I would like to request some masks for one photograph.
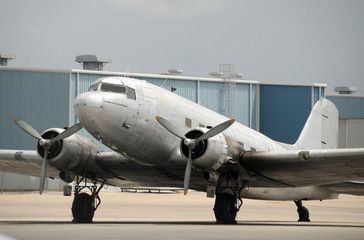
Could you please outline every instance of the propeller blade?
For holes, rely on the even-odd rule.
[[[82,124],[80,123],[78,123],[67,129],[60,134],[55,137],[56,138],[51,139],[51,144],[60,140],[62,140],[74,134],[79,131],[79,130],[83,128]]]
[[[216,126],[211,129],[204,134],[199,137],[200,138],[195,139],[196,144],[197,143],[199,142],[215,136],[216,135],[222,132],[233,124],[236,121],[233,119],[231,119]]]
[[[156,120],[167,130],[171,133],[178,137],[182,139],[186,139],[185,138],[183,131],[179,128],[167,120],[161,117],[157,116],[156,115]]]
[[[192,148],[189,148],[189,156],[185,171],[184,184],[184,195],[186,195],[189,188],[189,184],[191,175],[192,161]]]
[[[39,140],[43,139],[42,138],[38,132],[32,127],[27,123],[15,117],[12,117],[13,120],[17,125],[19,127],[24,131],[30,135],[31,136]]]
[[[46,175],[47,165],[47,160],[48,162],[47,158],[48,152],[46,149],[44,152],[44,159],[42,167],[41,175],[40,178],[39,193],[42,194],[44,189]]]

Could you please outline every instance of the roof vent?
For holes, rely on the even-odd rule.
[[[209,75],[213,77],[220,78],[224,75],[223,74],[222,72],[210,72]]]
[[[16,58],[15,55],[16,54],[4,52],[0,52],[0,66],[7,66],[7,65],[9,61]]]
[[[86,70],[96,70],[101,71],[103,70],[103,66],[111,61],[110,57],[101,56],[91,55],[81,55],[76,57],[75,61],[83,65],[83,69]]]
[[[179,69],[169,69],[168,72],[169,74],[174,75],[179,75],[183,73],[183,70]]]
[[[238,73],[231,73],[230,76],[232,78],[240,79],[244,78],[244,74]]]
[[[357,88],[355,87],[339,86],[341,87],[335,87],[334,90],[335,91],[339,93],[340,94],[352,94],[356,92],[357,92]]]

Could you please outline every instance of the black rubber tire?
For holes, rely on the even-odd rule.
[[[218,224],[236,224],[236,220],[235,220],[238,209],[236,207],[236,201],[235,196],[225,193],[224,193],[216,195],[214,210],[216,220]]]
[[[307,208],[303,207],[301,209],[300,207],[297,211],[299,215],[299,220],[297,221],[302,222],[310,222],[309,216],[309,212]]]
[[[73,218],[74,218],[73,222],[80,223],[91,223],[95,212],[92,196],[86,193],[80,193],[82,194],[75,195],[75,197],[72,206],[72,210]]]

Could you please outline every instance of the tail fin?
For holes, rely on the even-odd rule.
[[[294,144],[295,148],[304,150],[307,149],[332,149],[337,148],[338,144],[338,111],[335,105],[330,101],[326,99],[321,98],[314,106],[298,139],[296,143]]]

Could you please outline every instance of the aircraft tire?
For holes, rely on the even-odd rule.
[[[80,193],[82,194],[75,195],[75,197],[72,206],[72,210],[73,218],[74,218],[73,222],[82,223],[91,223],[94,215],[95,209],[94,211],[93,201],[92,197],[89,194],[85,193]]]
[[[236,224],[236,220],[235,220],[238,209],[236,207],[236,201],[235,196],[231,195],[227,193],[223,193],[221,194],[217,194],[216,196],[214,210],[216,220],[218,224]]]
[[[299,215],[299,220],[297,221],[302,222],[310,222],[309,215],[309,210],[305,207],[302,206],[302,207],[297,210],[297,211]]]

